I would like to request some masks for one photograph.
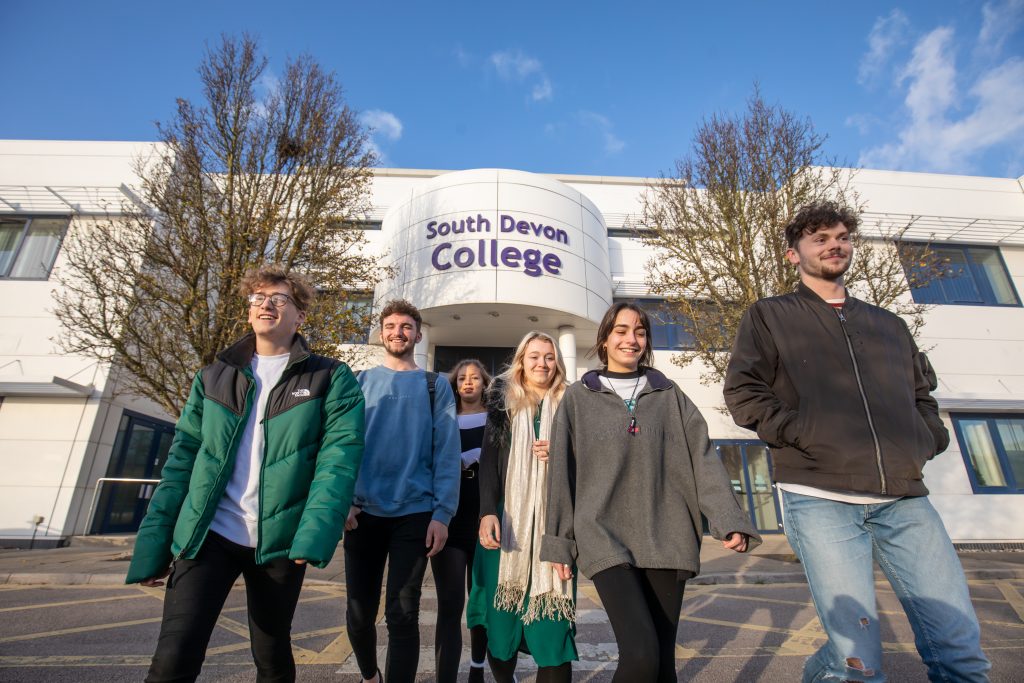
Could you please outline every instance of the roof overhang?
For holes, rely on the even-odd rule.
[[[7,397],[64,398],[86,398],[92,395],[95,390],[95,385],[81,385],[60,377],[0,376],[0,396]]]
[[[1024,397],[1011,395],[959,394],[948,394],[936,393],[932,395],[938,402],[940,410],[951,412],[990,412],[994,413],[1009,412],[1024,412]]]

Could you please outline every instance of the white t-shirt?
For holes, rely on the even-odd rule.
[[[641,374],[635,377],[628,377],[624,378],[614,377],[610,377],[603,375],[599,376],[600,382],[607,388],[619,395],[630,411],[634,410],[636,397],[647,386],[648,382],[646,376]]]
[[[289,354],[274,356],[261,356],[254,354],[251,364],[256,384],[256,392],[253,409],[249,413],[239,444],[232,476],[220,501],[209,529],[232,541],[244,546],[256,548],[258,542],[259,494],[260,475],[264,452],[264,431],[262,423],[271,389],[278,383],[288,362]]]
[[[459,414],[457,418],[460,430],[466,430],[482,428],[486,426],[487,412]],[[478,462],[481,454],[481,447],[473,447],[461,453],[462,467],[465,469]]]

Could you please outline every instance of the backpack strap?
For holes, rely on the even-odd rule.
[[[425,371],[425,376],[426,380],[430,406],[432,415],[435,408],[435,404],[436,384],[440,373],[429,371]]]

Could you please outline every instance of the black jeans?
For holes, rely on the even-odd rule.
[[[417,513],[393,518],[379,517],[363,512],[357,516],[358,527],[345,534],[344,541],[347,600],[346,622],[349,638],[362,678],[372,678],[378,671],[376,621],[386,563],[388,568],[385,601],[385,617],[388,633],[388,644],[385,679],[389,683],[412,683],[416,676],[420,643],[418,622],[421,587],[427,564],[425,539],[431,518],[431,512]]]
[[[675,664],[675,644],[685,582],[693,574],[689,572],[665,569],[645,569],[621,565],[601,571],[592,577],[614,632],[618,647],[618,667],[612,679],[613,683],[634,682],[674,683],[677,679]]]
[[[295,681],[296,673],[290,638],[291,624],[305,574],[305,565],[298,565],[286,558],[280,558],[262,566],[255,563],[255,549],[236,544],[210,531],[196,558],[177,560],[167,581],[161,630],[156,650],[146,679],[147,683],[165,683],[196,680],[200,672],[210,638],[226,599],[240,573],[245,580],[251,648],[257,669],[257,680],[261,683]]]

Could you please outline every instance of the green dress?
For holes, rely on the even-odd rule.
[[[468,627],[483,626],[487,629],[488,649],[498,660],[509,660],[520,651],[529,652],[539,667],[557,666],[566,662],[580,659],[574,642],[575,623],[564,619],[542,618],[523,625],[522,614],[494,608],[494,597],[497,586],[501,551],[485,549],[478,543],[474,556],[472,572],[472,587],[467,603],[466,614]],[[535,436],[539,435],[539,409],[534,423]],[[576,579],[574,575],[573,582],[573,598],[576,599]],[[503,506],[499,506],[498,514],[500,519],[503,513]],[[524,604],[529,602],[529,586]]]

